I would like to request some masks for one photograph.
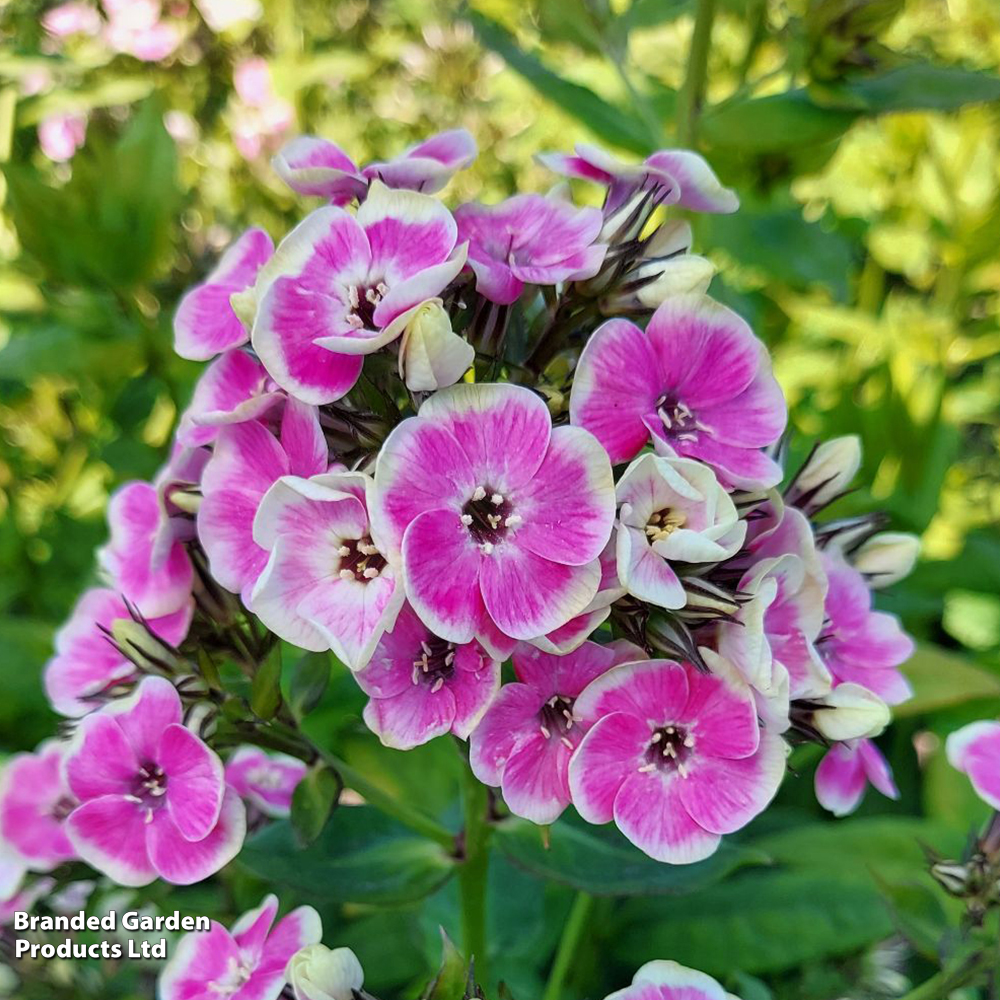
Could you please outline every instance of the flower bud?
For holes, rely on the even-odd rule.
[[[251,286],[235,293],[231,294],[229,302],[233,311],[242,324],[248,329],[252,327],[256,316],[258,301],[258,295],[256,285]]]
[[[471,344],[452,330],[450,319],[440,299],[429,299],[414,307],[401,317],[403,329],[399,352],[399,371],[409,389],[416,391],[431,391],[457,383],[474,362],[475,351]]]
[[[321,944],[313,944],[300,949],[289,961],[284,974],[297,1000],[353,1000],[353,990],[361,991],[365,974],[353,950],[345,947],[330,949]]]
[[[641,265],[629,274],[628,281],[602,300],[600,304],[601,310],[605,315],[616,315],[622,312],[637,310],[654,310],[671,296],[693,293],[702,294],[706,292],[715,272],[714,265],[703,257],[691,254],[683,254],[663,262],[649,262]]]
[[[816,447],[786,492],[786,501],[808,513],[815,512],[830,503],[847,488],[859,469],[861,461],[861,440],[854,434],[828,440]]]
[[[111,626],[111,634],[115,643],[126,657],[144,671],[169,676],[178,668],[181,662],[174,648],[156,636],[145,623],[128,618],[114,620]]]
[[[839,685],[829,694],[824,697],[813,713],[812,724],[819,733],[828,740],[837,741],[878,736],[890,721],[890,711],[884,701],[872,692],[860,685],[848,682]]]
[[[676,219],[664,223],[653,232],[645,243],[643,249],[643,256],[648,259],[660,259],[689,252],[693,242],[693,236],[690,224],[686,221]]]
[[[882,532],[870,538],[855,551],[850,558],[855,568],[865,576],[869,586],[876,589],[887,586],[899,581],[911,572],[920,550],[920,541],[917,536],[909,533],[891,532]]]

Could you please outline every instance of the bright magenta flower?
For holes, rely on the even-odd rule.
[[[183,936],[175,946],[170,959],[159,976],[158,997],[163,1000],[277,1000],[286,983],[285,968],[290,959],[302,948],[318,943],[322,935],[322,924],[318,913],[310,906],[299,907],[277,922],[278,900],[274,895],[267,895],[259,907],[244,914],[229,931],[213,920],[209,932],[194,931]]]
[[[79,857],[123,886],[142,886],[159,877],[176,884],[189,884],[203,880],[230,862],[242,846],[246,826],[244,806],[235,791],[226,787],[222,762],[197,736],[183,726],[181,701],[174,687],[162,677],[146,677],[131,697],[113,702],[82,720],[66,756],[65,769],[70,792],[81,803],[65,820],[68,837]]]
[[[668,659],[622,664],[590,683],[577,700],[573,711],[592,726],[570,762],[569,781],[573,804],[584,819],[594,823],[614,822],[629,840],[653,858],[675,864],[692,863],[714,854],[723,835],[737,831],[762,811],[773,798],[784,774],[785,746],[780,737],[760,728],[750,690],[719,676]]]

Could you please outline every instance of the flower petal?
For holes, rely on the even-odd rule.
[[[226,788],[218,823],[206,837],[196,842],[187,841],[162,809],[147,827],[147,842],[150,859],[158,875],[172,884],[187,885],[203,880],[218,871],[236,856],[242,846],[246,830],[246,817],[243,803],[232,789]]]
[[[65,822],[67,834],[80,858],[122,886],[143,886],[153,881],[158,875],[147,854],[145,813],[123,795],[105,795],[85,802],[72,812]]]
[[[569,766],[569,785],[574,806],[585,820],[592,823],[607,823],[615,817],[615,801],[619,791],[641,763],[650,737],[650,727],[641,720],[627,713],[613,712],[600,718],[588,732],[572,757]]]
[[[570,415],[573,424],[589,430],[606,449],[613,464],[631,460],[647,441],[649,435],[642,416],[656,409],[656,402],[662,391],[654,353],[648,338],[637,326],[625,320],[617,319],[603,323],[587,341],[576,368],[570,402]]]
[[[196,736],[182,725],[174,724],[166,728],[160,742],[157,762],[164,770],[167,780],[166,806],[172,820],[184,838],[193,841],[200,840],[207,836],[219,819],[225,785],[223,766],[217,755]]]
[[[480,566],[480,582],[483,601],[490,616],[503,633],[516,639],[527,640],[558,628],[583,611],[596,594],[600,579],[600,569],[597,559],[584,566],[567,566],[538,556],[519,545],[516,541],[498,544],[490,555],[483,557]]]
[[[604,449],[590,433],[578,427],[559,427],[552,430],[548,450],[531,480],[515,492],[512,500],[516,513],[524,519],[516,530],[517,542],[538,556],[569,565],[582,565],[597,559],[609,539],[615,516],[615,487],[610,463]]]

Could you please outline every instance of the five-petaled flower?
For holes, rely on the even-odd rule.
[[[597,594],[601,574],[598,558],[610,536],[615,512],[614,487],[608,457],[593,436],[578,427],[553,427],[548,409],[537,395],[516,385],[462,385],[440,391],[424,402],[418,415],[399,424],[388,437],[378,456],[370,505],[375,542],[402,568],[407,597],[417,614],[437,636],[460,644],[478,638],[488,650],[506,657],[517,640],[531,639],[558,628],[583,611]]]
[[[282,753],[268,753],[255,746],[241,746],[232,753],[225,765],[225,777],[227,784],[245,800],[266,816],[275,817],[286,817],[290,814],[292,794],[308,769],[302,761]]]
[[[142,681],[133,695],[113,702],[82,720],[65,757],[65,771],[70,792],[80,803],[64,821],[69,840],[82,859],[123,886],[142,886],[159,877],[176,884],[190,884],[206,878],[227,864],[239,852],[245,833],[245,811],[238,795],[226,786],[222,762],[202,740],[183,725],[181,699],[170,681],[151,675]]]
[[[263,623],[285,640],[315,651],[330,649],[354,671],[366,665],[384,631],[393,625],[403,601],[403,589],[397,585],[396,571],[373,538],[365,500],[370,480],[362,473],[329,473],[306,479],[287,475],[274,484],[261,502],[253,524],[254,543],[271,553],[251,595],[249,604]]]
[[[1000,721],[986,720],[971,723],[950,734],[946,742],[947,757],[952,766],[961,772],[967,774],[978,796],[994,809],[1000,810]]]
[[[552,285],[565,280],[589,278],[596,274],[603,261],[608,246],[596,242],[602,223],[601,211],[593,208],[578,208],[568,202],[535,194],[517,195],[492,207],[471,202],[461,206],[454,212],[460,240],[469,241],[468,264],[475,274],[477,291],[491,302],[508,305],[518,298],[526,284]]]
[[[569,782],[573,803],[583,818],[594,823],[614,822],[631,842],[657,860],[683,865],[703,859],[715,852],[723,835],[737,831],[763,810],[775,794],[784,772],[785,748],[782,738],[760,728],[750,691],[716,673],[705,673],[690,664],[661,659],[619,665],[589,684],[576,701],[574,713],[592,725],[570,762]]]
[[[78,803],[66,784],[62,769],[65,745],[52,741],[43,744],[33,753],[17,754],[6,762],[0,775],[0,842],[29,870],[44,872],[77,855],[66,834],[64,822]]]
[[[287,982],[285,970],[292,957],[303,948],[318,944],[322,934],[322,924],[318,913],[310,906],[299,907],[277,922],[278,899],[269,894],[257,908],[242,915],[230,931],[214,920],[208,931],[194,931],[183,936],[177,943],[170,959],[159,976],[158,996],[163,1000],[276,1000]]]
[[[635,974],[631,985],[608,996],[604,1000],[739,1000],[726,992],[718,982],[706,974],[683,966],[671,960],[654,960],[643,965]]]
[[[701,295],[684,295],[667,300],[653,314],[645,332],[628,320],[609,320],[594,332],[581,354],[574,380],[570,404],[572,422],[591,431],[606,448],[614,464],[631,460],[649,440],[661,454],[698,459],[713,469],[726,487],[755,488],[774,485],[781,480],[781,468],[762,449],[776,442],[785,428],[786,414],[784,399],[772,372],[766,350],[739,315]]]
[[[392,190],[375,180],[355,217],[332,205],[313,212],[281,242],[272,260],[260,271],[256,293],[258,307],[252,330],[253,347],[275,381],[298,399],[318,405],[339,399],[352,388],[360,375],[365,355],[376,351],[403,333],[403,323],[392,322],[417,304],[437,295],[458,275],[465,263],[466,249],[456,246],[456,222],[440,201],[417,192]]]

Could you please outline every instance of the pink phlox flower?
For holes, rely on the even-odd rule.
[[[98,551],[98,561],[112,588],[133,604],[147,618],[159,618],[174,614],[189,602],[193,583],[193,569],[183,542],[183,526],[171,521],[159,490],[152,484],[138,481],[124,484],[110,499],[107,516],[111,536],[108,543]]]
[[[946,752],[949,763],[960,772],[967,774],[978,796],[994,809],[1000,809],[1000,723],[992,720],[971,723],[950,734],[946,742]]]
[[[604,645],[587,641],[565,656],[550,655],[528,645],[520,645],[512,658],[518,682],[504,685],[470,738],[470,763],[477,778],[486,784],[502,788],[504,800],[513,813],[540,824],[552,824],[570,802],[568,774],[570,759],[590,725],[575,710],[576,699],[590,682],[618,664],[645,658],[643,651],[626,641]]]
[[[252,331],[253,347],[276,382],[299,399],[320,405],[340,398],[352,388],[361,372],[364,355],[380,349],[403,333],[405,316],[412,307],[436,296],[455,278],[465,263],[465,246],[456,247],[456,223],[448,211],[437,199],[414,192],[391,190],[376,180],[355,217],[332,205],[309,214],[279,245],[273,263],[264,269],[257,284],[258,308]]]
[[[65,745],[54,741],[43,743],[34,753],[17,754],[8,760],[0,773],[0,833],[6,849],[30,871],[46,872],[75,857],[76,853],[66,833],[65,820],[78,803],[67,785],[61,769]]]
[[[845,816],[853,812],[859,806],[869,783],[883,795],[891,799],[899,799],[899,792],[894,782],[891,767],[876,745],[870,739],[861,739],[835,744],[826,752],[815,773],[815,792],[820,805],[837,816]]]
[[[243,60],[234,68],[233,79],[237,99],[234,103],[232,129],[234,144],[245,159],[254,160],[267,151],[275,149],[294,123],[295,115],[293,106],[275,92],[270,68],[265,58],[254,56]]]
[[[490,657],[476,641],[459,644],[442,639],[431,632],[408,605],[404,605],[392,627],[382,635],[367,665],[355,675],[358,685],[371,697],[363,712],[366,723],[385,745],[399,749],[411,749],[449,731],[464,740],[479,722],[500,686],[500,662]]]
[[[654,312],[645,331],[624,319],[609,320],[597,329],[586,344],[576,369],[570,402],[571,422],[593,432],[615,463],[632,460],[650,439],[659,454],[697,459],[713,469],[724,486],[746,489],[772,486],[781,480],[781,468],[762,449],[776,442],[785,428],[786,410],[782,393],[773,375],[766,349],[739,316],[703,295],[681,295],[667,300]]]
[[[547,167],[564,176],[592,181],[607,186],[607,194],[604,207],[605,215],[611,215],[639,190],[656,185],[671,192],[670,201],[692,211],[719,213],[733,213],[739,208],[739,202],[735,192],[723,186],[704,158],[688,150],[661,150],[651,155],[641,164],[625,164],[598,147],[578,143],[573,154],[543,154],[537,157]]]
[[[101,0],[108,19],[104,34],[105,40],[113,50],[130,55],[142,61],[150,62],[159,61],[166,58],[176,50],[182,41],[182,33],[178,24],[162,20],[162,5],[160,0]]]
[[[393,625],[403,601],[403,588],[398,586],[396,569],[390,565],[378,543],[373,542],[366,499],[370,479],[361,473],[318,474],[309,479],[288,475],[275,482],[262,500],[253,523],[253,542],[270,555],[252,592],[249,605],[267,627],[287,641],[314,651],[330,649],[354,671],[366,665],[384,631]]]
[[[475,274],[477,291],[492,302],[509,305],[519,297],[526,284],[553,285],[563,281],[593,277],[601,267],[607,250],[606,244],[596,242],[601,229],[602,217],[598,209],[577,207],[568,202],[535,194],[513,196],[500,204],[490,206],[473,203],[463,204],[454,212],[460,238],[469,242],[469,266]]]
[[[861,573],[847,563],[840,551],[829,549],[822,552],[822,559],[829,583],[825,605],[825,623],[816,645],[836,683],[853,682],[867,688],[890,705],[899,704],[912,696],[912,688],[899,668],[913,653],[915,646],[894,615],[872,609],[872,596]]]
[[[158,997],[164,1000],[276,1000],[286,984],[285,967],[294,954],[308,945],[318,944],[322,935],[322,924],[318,913],[310,906],[299,907],[277,922],[278,900],[274,895],[267,895],[259,907],[244,914],[229,931],[213,920],[209,932],[194,931],[183,936],[175,945],[170,959],[159,976]]]
[[[259,362],[245,351],[237,349],[225,352],[208,366],[196,384],[190,404],[181,415],[177,431],[177,441],[191,447],[212,443],[222,427],[264,417],[283,400],[284,396]]]
[[[750,690],[736,679],[702,671],[692,665],[663,659],[620,665],[590,683],[576,701],[574,712],[592,725],[569,763],[569,783],[573,803],[584,820],[595,823],[614,822],[630,841],[653,858],[675,864],[693,863],[713,854],[723,836],[740,829],[764,809],[776,793],[785,769],[785,745],[780,737],[760,728]]]
[[[609,995],[605,1000],[739,1000],[726,992],[718,982],[706,974],[683,966],[673,961],[665,960],[654,960],[643,965],[636,973],[630,986]]]
[[[264,814],[271,817],[287,817],[290,812],[293,792],[308,769],[302,761],[281,753],[268,753],[259,748],[251,746],[241,746],[234,751],[227,761],[225,767],[226,782],[244,799]]]
[[[664,608],[677,609],[684,607],[688,597],[677,571],[699,564],[724,562],[739,550],[746,534],[746,522],[740,519],[734,503],[709,467],[691,459],[669,458],[647,453],[633,461],[619,479],[615,493],[620,506],[617,536],[617,569],[620,582],[632,596]]]
[[[43,119],[38,126],[38,139],[40,148],[46,157],[54,162],[65,162],[71,160],[75,153],[85,143],[87,124],[87,116],[82,114],[67,113],[50,115]]]
[[[176,884],[192,884],[217,872],[239,852],[246,830],[245,809],[236,792],[226,787],[222,762],[195,734],[183,726],[181,699],[169,680],[148,675],[130,697],[113,702],[82,720],[63,761],[69,790],[81,803],[64,822],[69,839],[81,859],[123,886],[142,886],[159,877]]]
[[[594,599],[602,576],[598,558],[610,538],[615,510],[612,473],[606,453],[589,433],[577,427],[553,427],[546,404],[528,389],[508,384],[461,384],[439,391],[424,401],[417,416],[405,420],[392,431],[378,455],[370,506],[375,543],[401,568],[409,603],[434,634],[461,645],[477,638],[490,651],[497,651],[496,632],[512,640],[528,640],[551,633],[585,611]]]
[[[455,173],[471,164],[477,154],[475,141],[466,129],[456,129],[439,133],[409,148],[393,159],[385,162],[373,162],[361,168],[336,144],[314,136],[299,136],[284,146],[273,161],[276,172],[292,189],[301,194],[325,197],[336,205],[344,205],[355,199],[364,200],[370,181],[379,180],[390,188],[407,189],[429,194],[439,191]]]
[[[98,10],[93,6],[81,0],[70,0],[46,11],[42,18],[42,25],[47,33],[56,38],[63,38],[78,34],[93,36],[99,33],[102,23]]]

